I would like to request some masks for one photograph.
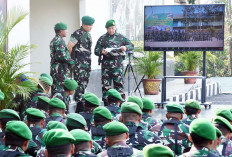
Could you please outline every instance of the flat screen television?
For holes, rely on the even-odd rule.
[[[144,11],[144,50],[147,51],[210,51],[224,51],[224,18],[225,4],[207,4],[205,5],[176,5],[154,6],[145,6]]]

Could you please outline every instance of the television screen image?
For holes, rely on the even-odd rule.
[[[214,51],[223,51],[224,47],[224,16],[225,4],[210,4],[208,5],[178,5],[156,6],[145,6],[144,11],[144,50],[147,51],[205,51],[209,50]]]

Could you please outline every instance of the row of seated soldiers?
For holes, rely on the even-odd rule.
[[[201,111],[201,106],[196,100],[188,100],[185,104],[185,110],[179,103],[171,103],[166,105],[167,111],[166,118],[168,119],[163,121],[154,119],[151,115],[154,108],[154,104],[151,100],[134,96],[130,96],[127,101],[121,104],[122,99],[119,93],[115,89],[110,89],[107,94],[108,96],[108,106],[105,107],[101,106],[99,98],[94,93],[86,93],[83,95],[84,107],[84,112],[80,113],[71,113],[66,115],[66,104],[60,99],[55,97],[51,99],[44,96],[39,96],[36,108],[28,108],[25,113],[24,122],[21,122],[18,113],[13,110],[7,109],[0,111],[1,142],[1,149],[0,156],[25,156],[29,155],[34,156],[127,156],[221,156],[230,156],[232,151],[231,132],[232,115],[229,110],[220,108],[215,111],[215,118],[211,121],[198,117]],[[187,114],[187,118],[183,119],[184,113]],[[43,110],[41,106],[45,109],[49,110]]]

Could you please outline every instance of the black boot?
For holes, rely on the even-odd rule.
[[[75,113],[79,113],[84,111],[83,104],[80,100],[78,103],[77,101],[76,109]]]

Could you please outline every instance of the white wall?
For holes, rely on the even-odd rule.
[[[68,32],[67,37],[63,39],[68,43],[71,33],[80,27],[79,20],[79,1],[77,0],[31,0],[30,7],[30,39],[31,43],[37,46],[31,55],[31,63],[32,61],[31,70],[33,72],[38,72],[37,76],[44,72],[46,73],[50,73],[50,50],[49,45],[51,41],[55,35],[54,29],[54,25],[59,22],[65,22],[68,26]]]

